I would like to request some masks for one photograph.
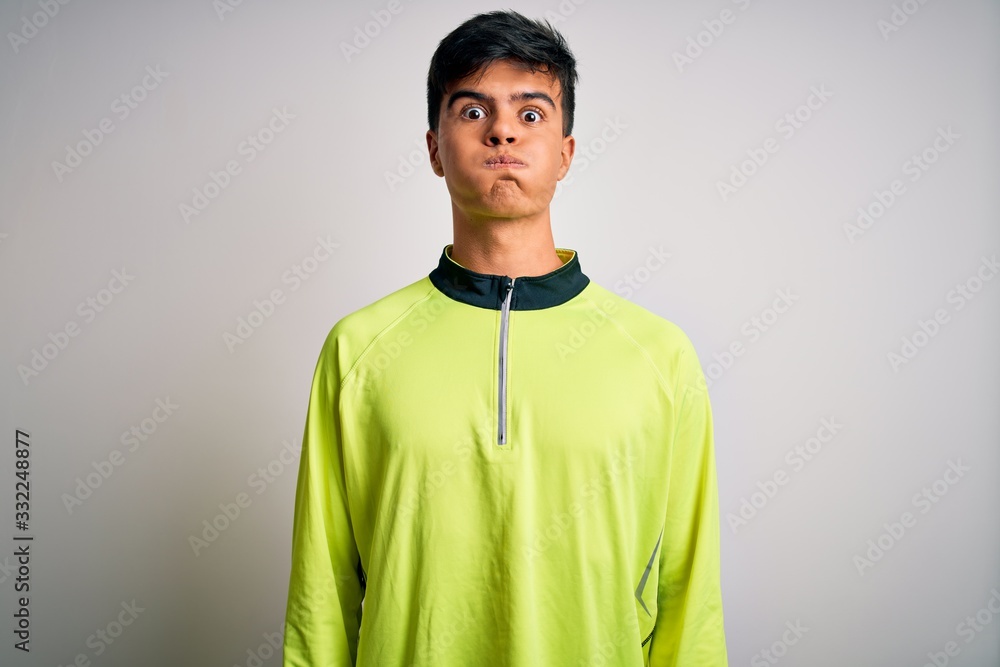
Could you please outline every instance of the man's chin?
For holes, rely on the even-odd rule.
[[[517,181],[511,178],[494,179],[479,189],[469,189],[462,192],[456,200],[456,192],[451,192],[454,204],[470,218],[522,218],[532,216],[538,213],[538,203],[522,189]]]
[[[478,202],[474,205],[463,208],[471,217],[484,219],[489,218],[498,220],[523,218],[533,216],[536,212],[526,199],[520,199],[513,201],[499,201],[495,200]]]

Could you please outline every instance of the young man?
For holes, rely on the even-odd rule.
[[[588,280],[575,250],[554,247],[548,211],[553,192],[572,162],[575,61],[561,36],[550,26],[508,11],[474,16],[440,42],[428,74],[428,147],[433,171],[444,178],[452,200],[454,237],[429,275],[337,321],[324,343],[313,377],[295,503],[291,574],[284,640],[284,667],[510,666],[721,667],[727,665],[720,583],[719,525],[711,408],[694,345],[677,326]]]

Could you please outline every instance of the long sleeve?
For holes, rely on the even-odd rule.
[[[341,377],[335,337],[331,335],[325,343],[316,367],[311,388],[295,497],[290,580],[284,629],[283,667],[352,667],[356,662],[365,582],[350,516],[345,478],[339,399]]]
[[[693,349],[689,347],[679,383],[675,411],[676,429],[672,448],[667,507],[663,533],[657,597],[658,611],[650,647],[650,667],[727,667],[728,663],[723,620],[718,495],[714,451],[712,414],[706,383]]]

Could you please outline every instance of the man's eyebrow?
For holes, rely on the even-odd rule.
[[[455,101],[461,98],[466,97],[491,104],[496,104],[496,99],[490,95],[477,91],[466,89],[461,89],[452,93],[449,97],[446,109],[450,109]],[[549,95],[540,91],[521,91],[512,94],[509,98],[509,102],[515,102],[533,100],[537,100],[549,105],[554,112],[557,106]]]

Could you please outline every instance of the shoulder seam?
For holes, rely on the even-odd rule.
[[[348,381],[354,376],[355,371],[370,351],[380,339],[407,317],[414,308],[428,299],[436,289],[432,284],[427,292],[408,306],[403,312],[376,334],[353,363],[351,367],[343,377],[339,388],[342,392]]]
[[[593,299],[589,297],[585,297],[590,304],[602,312],[607,318],[627,340],[639,350],[653,371],[661,386],[673,396],[677,393],[668,386],[662,375],[646,349],[635,340],[628,332],[622,324],[618,321],[614,315],[608,313],[597,304]]]

